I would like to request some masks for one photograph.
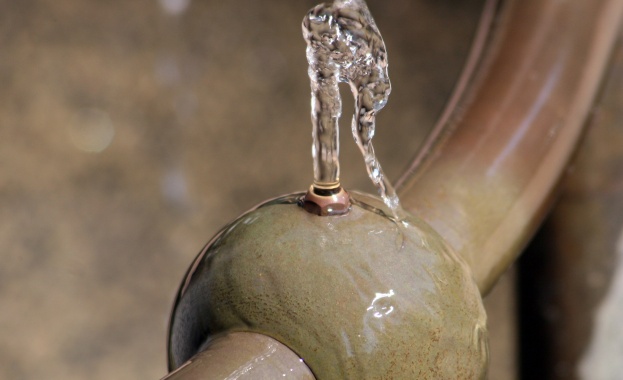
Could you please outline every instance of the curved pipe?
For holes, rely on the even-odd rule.
[[[623,9],[623,0],[584,0],[566,1],[520,0],[507,3],[493,40],[471,75],[468,85],[459,89],[460,100],[451,104],[442,123],[437,126],[423,150],[397,184],[404,207],[433,226],[471,267],[482,294],[486,294],[498,278],[512,262],[535,230],[549,206],[552,192],[576,146],[586,119],[589,114],[615,40]]]
[[[518,0],[505,2],[498,24],[493,29],[494,1],[489,2],[477,43],[466,70],[446,111],[420,154],[397,184],[404,207],[434,227],[470,266],[482,294],[486,293],[518,253],[541,219],[553,189],[575,147],[599,85],[616,33],[623,9],[623,0]],[[203,371],[206,357],[217,357],[209,371],[228,369],[247,358],[257,357],[263,352],[261,348],[254,348],[249,339],[265,339],[259,334],[244,335],[234,346],[249,348],[251,352],[224,354],[213,343],[168,379],[188,379]],[[276,363],[288,362],[287,353],[272,356]]]
[[[268,379],[274,379],[283,378],[290,379],[311,380],[315,379],[308,367],[300,360],[298,356],[283,344],[272,338],[261,334],[245,332],[236,332],[215,338],[207,343],[205,349],[179,368],[167,376],[162,380],[183,380],[204,378],[208,372],[211,379],[237,380]]]

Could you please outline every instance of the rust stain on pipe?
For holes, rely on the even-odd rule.
[[[623,11],[623,0],[551,1],[528,0],[507,2],[502,8],[493,38],[473,75],[469,89],[450,111],[451,115],[431,140],[429,152],[397,182],[404,207],[430,223],[470,265],[481,292],[485,294],[514,259],[540,222],[549,204],[550,196],[575,147],[586,119],[589,114],[613,45]]]

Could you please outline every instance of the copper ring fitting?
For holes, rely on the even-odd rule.
[[[348,213],[350,209],[350,198],[348,193],[340,186],[330,189],[320,189],[312,185],[302,199],[302,207],[309,212],[321,216],[327,216],[342,215]]]

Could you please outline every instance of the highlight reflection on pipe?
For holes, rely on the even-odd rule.
[[[381,302],[380,301],[378,305],[377,302],[384,299],[389,298],[395,295],[393,289],[390,289],[388,293],[376,293],[375,296],[370,305],[366,310],[372,313],[373,317],[377,318],[381,318],[384,316],[389,314],[394,311],[394,306],[388,303],[389,300],[384,300],[387,302]]]
[[[399,194],[406,209],[422,217],[435,228],[470,265],[482,292],[486,293],[517,255],[540,221],[549,204],[552,192],[577,142],[593,101],[614,42],[623,9],[623,2],[619,0],[554,1],[529,0],[506,2],[496,33],[500,37],[494,40],[472,76],[470,90],[448,113],[452,115],[434,134],[434,140],[427,143],[431,150],[398,181]]]

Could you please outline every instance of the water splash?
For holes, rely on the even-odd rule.
[[[369,176],[384,202],[392,211],[396,219],[404,219],[398,196],[386,177],[375,154],[372,142],[375,132],[375,123],[376,115],[386,104],[391,90],[391,86],[387,70],[388,64],[385,44],[365,2],[361,0],[337,0],[330,4],[324,4],[314,7],[303,20],[303,34],[307,44],[308,72],[311,84],[312,104],[313,142],[312,153],[314,164],[314,186],[320,188],[330,188],[339,186],[339,135],[338,120],[341,114],[342,103],[338,87],[339,82],[348,83],[355,99],[355,110],[352,122],[352,130],[353,136],[363,156]]]

